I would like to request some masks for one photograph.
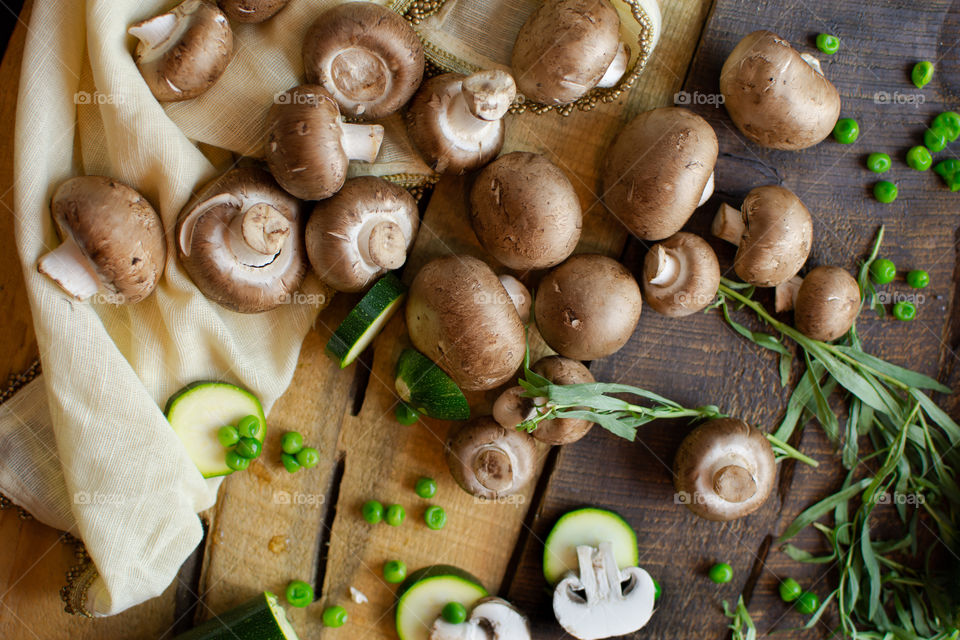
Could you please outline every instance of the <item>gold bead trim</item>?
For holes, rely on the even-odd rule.
[[[86,607],[87,598],[90,587],[99,575],[84,547],[82,542],[69,534],[65,534],[61,541],[74,545],[77,564],[66,571],[66,585],[60,589],[60,596],[64,604],[64,612],[73,615],[78,615],[89,618],[93,617]]]

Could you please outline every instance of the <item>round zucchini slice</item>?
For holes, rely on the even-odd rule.
[[[395,388],[401,399],[415,410],[433,418],[445,420],[467,420],[470,416],[469,404],[463,393],[453,380],[427,357],[414,349],[405,349],[399,357],[396,369]]]
[[[597,508],[583,508],[566,513],[556,523],[546,539],[543,560],[543,572],[548,583],[555,585],[570,571],[578,572],[579,568],[576,547],[583,545],[598,547],[601,542],[610,542],[619,569],[638,566],[639,562],[638,544],[635,532],[619,515],[611,511]]]
[[[452,601],[460,602],[469,612],[475,603],[489,594],[474,576],[458,568],[446,565],[434,565],[419,570],[409,575],[397,592],[396,629],[400,640],[429,640],[430,627],[440,615],[444,606]]]
[[[355,307],[351,310],[333,334],[326,346],[326,350],[339,364],[342,369],[349,366],[370,344],[398,309],[406,294],[407,287],[392,273],[388,273],[374,284]]]

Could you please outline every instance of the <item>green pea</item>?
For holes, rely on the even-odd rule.
[[[282,453],[281,456],[281,461],[286,470],[290,473],[295,473],[301,469],[301,466],[294,456],[286,453]]]
[[[229,424],[220,428],[217,433],[217,438],[220,444],[225,447],[230,447],[236,444],[240,440],[240,435],[237,429]]]
[[[395,411],[395,416],[398,422],[407,426],[415,424],[419,419],[419,414],[411,407],[405,403],[401,402],[397,404]]]
[[[830,55],[834,54],[838,51],[840,44],[839,38],[831,34],[822,33],[817,35],[816,40],[816,45],[819,50],[824,53]]]
[[[928,61],[922,61],[915,64],[912,70],[911,75],[912,82],[918,89],[922,89],[932,80],[934,73],[934,65]]]
[[[725,584],[731,582],[733,578],[733,569],[728,563],[718,563],[711,568],[709,572],[709,577],[714,583],[721,584]]]
[[[443,608],[441,612],[442,619],[451,624],[461,624],[466,621],[467,615],[466,609],[460,602],[448,602]]]
[[[946,179],[947,185],[952,192],[960,191],[960,174],[953,174]]]
[[[960,172],[960,160],[953,158],[948,158],[936,164],[933,169],[935,173],[936,173],[946,180]]]
[[[834,129],[833,134],[836,141],[842,144],[852,144],[859,138],[859,126],[855,119],[849,118],[841,118],[836,123]]]
[[[388,505],[385,514],[385,520],[388,525],[396,527],[400,526],[405,519],[406,514],[404,508],[398,504]]]
[[[316,466],[319,462],[319,453],[315,448],[309,447],[305,447],[296,453],[295,457],[297,461],[303,468],[308,469]]]
[[[443,508],[436,505],[432,505],[427,508],[424,513],[424,519],[427,526],[432,530],[440,530],[446,525],[447,516]]]
[[[261,453],[262,449],[262,445],[260,441],[249,437],[242,437],[238,443],[235,450],[237,454],[249,459],[256,459]]]
[[[243,437],[262,439],[261,426],[260,419],[254,415],[248,415],[241,419],[237,426],[239,433]]]
[[[653,579],[655,590],[654,597],[656,602],[661,598],[662,594],[662,589],[660,583],[655,579]]]
[[[908,301],[899,301],[893,305],[892,315],[898,320],[903,321],[911,321],[917,316],[917,310],[915,305]]]
[[[929,285],[930,279],[928,272],[921,270],[912,270],[907,273],[906,280],[909,286],[916,289],[920,289],[925,288]]]
[[[908,166],[918,171],[926,171],[932,166],[932,157],[929,150],[924,146],[917,145],[911,148],[908,152],[906,158]]]
[[[294,455],[298,453],[303,447],[303,436],[299,432],[293,431],[289,431],[284,433],[281,439],[281,447],[284,453]]]
[[[384,513],[384,507],[379,501],[373,500],[365,502],[362,508],[363,517],[369,524],[376,524],[382,521]]]
[[[780,583],[779,588],[780,597],[784,602],[789,603],[798,599],[802,594],[802,588],[796,580],[792,578],[788,578]]]
[[[867,159],[867,166],[870,171],[877,173],[883,173],[889,170],[892,164],[890,156],[886,153],[874,152],[869,155]]]
[[[934,118],[931,127],[934,128],[939,128],[945,131],[950,142],[953,142],[960,138],[960,114],[951,111],[941,113]]]
[[[891,203],[896,200],[898,193],[898,189],[895,183],[887,181],[879,181],[874,185],[873,192],[876,199],[883,203]]]
[[[891,282],[895,279],[896,273],[896,269],[895,265],[891,260],[883,258],[878,258],[871,263],[870,270],[870,276],[874,283],[879,284],[886,284]]]
[[[947,130],[940,127],[930,127],[924,133],[924,145],[932,152],[938,152],[943,150],[947,145]]]
[[[434,497],[437,492],[437,484],[434,479],[427,477],[420,477],[417,481],[415,487],[415,492],[420,498],[427,499]]]
[[[407,566],[401,561],[397,560],[393,560],[385,563],[383,567],[383,573],[385,581],[392,584],[396,584],[404,581],[407,574]]]
[[[249,467],[250,459],[240,455],[235,451],[227,451],[225,460],[228,467],[236,471],[240,471]]]
[[[286,599],[292,606],[300,608],[306,607],[313,602],[314,596],[314,591],[311,585],[301,580],[293,580],[287,586],[285,592]]]
[[[322,617],[322,622],[324,626],[332,628],[342,627],[348,620],[348,616],[347,611],[341,606],[337,605],[326,608],[323,612]]]
[[[820,602],[818,596],[811,592],[804,592],[795,600],[794,604],[795,608],[801,613],[807,615],[815,613],[820,608]]]

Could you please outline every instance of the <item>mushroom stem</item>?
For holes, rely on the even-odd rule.
[[[375,161],[379,152],[384,136],[384,129],[382,125],[354,124],[341,122],[341,145],[348,159],[362,161],[371,163]]]
[[[266,203],[257,203],[230,221],[227,243],[239,262],[252,267],[260,267],[270,264],[282,248],[292,229],[290,221],[277,210]]]
[[[77,244],[71,237],[67,236],[63,243],[56,249],[41,257],[37,267],[39,272],[51,278],[65,291],[75,298],[82,301],[97,293],[101,286],[101,282],[90,259],[82,252]]]
[[[775,286],[775,308],[776,312],[780,313],[788,311],[794,308],[799,290],[803,280],[800,276],[794,276],[785,282]]]
[[[480,485],[498,494],[508,492],[514,484],[513,473],[513,462],[508,452],[498,446],[486,445],[478,452],[474,459],[473,470]]]
[[[464,79],[461,84],[461,89],[468,111],[473,117],[490,122],[499,120],[503,118],[516,96],[516,87],[513,77],[504,71],[495,69],[475,72]]]
[[[653,277],[648,280],[650,285],[663,286],[669,286],[675,282],[681,271],[681,263],[675,251],[665,249],[660,243],[653,248],[656,264],[656,270]]]
[[[493,418],[505,429],[515,429],[520,423],[538,416],[538,407],[546,405],[547,399],[542,397],[532,398],[524,396],[525,390],[518,385],[507,389],[499,395],[494,404],[492,411]]]
[[[389,220],[384,220],[373,225],[369,232],[365,243],[361,244],[361,248],[366,248],[368,261],[382,268],[390,270],[396,269],[404,264],[406,257],[406,239],[399,225]]]
[[[190,26],[192,21],[187,19],[203,5],[202,0],[186,0],[169,11],[140,22],[128,28],[128,33],[141,41],[145,49],[140,57],[141,61],[148,62],[160,57],[178,42]]]
[[[745,225],[741,211],[733,207],[726,203],[722,203],[720,206],[711,226],[711,233],[715,236],[733,244],[739,246],[743,235],[745,231]]]
[[[630,48],[624,43],[620,41],[615,57],[602,76],[596,87],[601,88],[612,88],[618,83],[626,71],[630,58]]]
[[[727,502],[739,504],[747,501],[757,493],[757,484],[751,472],[742,466],[732,464],[720,468],[715,474],[713,479],[714,489],[720,498]]]
[[[715,183],[715,172],[712,171],[698,201],[697,207],[699,207],[706,203],[713,194]]]

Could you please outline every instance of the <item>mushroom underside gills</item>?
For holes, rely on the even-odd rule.
[[[711,225],[711,233],[715,236],[739,247],[746,228],[741,211],[726,203],[721,203]]]
[[[41,257],[37,267],[39,272],[51,278],[65,291],[78,300],[84,300],[98,292],[102,283],[93,264],[71,237],[67,236],[63,243],[56,249]]]
[[[274,207],[258,200],[228,193],[222,193],[200,202],[189,212],[181,225],[178,240],[182,253],[189,258],[191,254],[194,230],[199,219],[216,208],[224,206],[238,210],[229,224],[229,232],[224,239],[237,261],[248,267],[257,268],[270,265],[276,258],[292,231],[291,222]]]
[[[610,88],[615,87],[625,73],[629,64],[631,52],[629,47],[625,43],[620,42],[617,50],[616,55],[597,84],[596,88]]]
[[[356,124],[341,122],[341,145],[348,159],[371,163],[375,161],[381,147],[384,135],[384,129],[383,125]]]

